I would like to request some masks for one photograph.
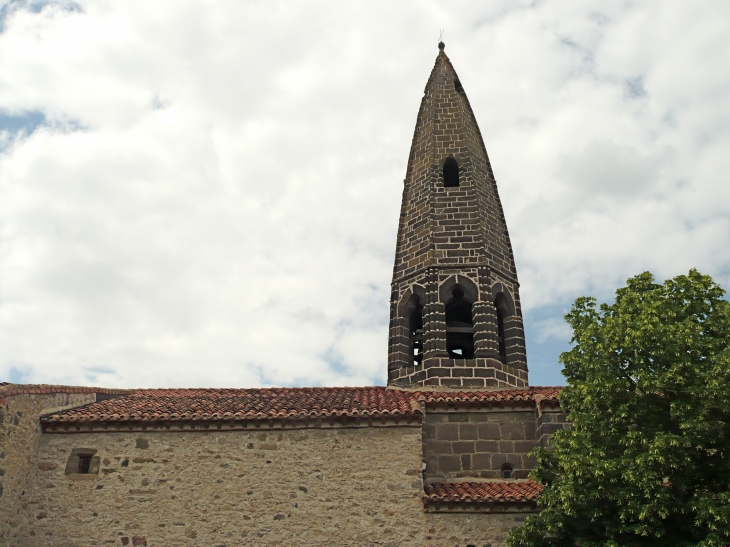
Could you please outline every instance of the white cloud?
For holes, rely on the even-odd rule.
[[[0,129],[0,378],[25,373],[25,380],[132,386],[367,384],[385,382],[389,285],[403,178],[418,105],[434,59],[439,28],[477,116],[497,177],[518,263],[524,309],[528,312],[590,293],[606,298],[627,277],[649,268],[660,276],[674,276],[696,266],[729,286],[730,188],[726,181],[730,139],[729,10],[727,2],[610,4],[598,2],[489,3],[251,2],[94,2],[7,9],[0,41],[0,115],[44,114],[46,122],[30,134]],[[542,342],[566,336],[551,319],[531,333]]]
[[[555,317],[545,320],[536,322],[534,328],[536,341],[541,344],[554,339],[561,341],[566,340],[570,340],[572,333],[570,326],[563,320]]]

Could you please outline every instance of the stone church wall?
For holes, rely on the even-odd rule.
[[[445,412],[427,412],[423,423],[423,450],[425,457],[427,479],[433,481],[456,480],[468,477],[491,479],[501,479],[504,464],[511,465],[514,479],[526,479],[529,472],[535,464],[535,459],[527,454],[535,447],[537,419],[535,410],[511,411],[495,411]]]
[[[6,545],[38,546],[135,545],[231,546],[236,545],[422,545],[425,519],[422,500],[420,427],[399,426],[344,429],[316,429],[257,432],[147,432],[68,434],[44,434],[41,439],[31,484],[22,508],[26,518],[21,535],[14,536]],[[74,448],[95,449],[101,465],[98,475],[65,475],[66,463]]]
[[[0,397],[0,545],[6,545],[8,537],[19,529],[29,497],[32,478],[36,467],[35,457],[41,439],[40,416],[45,413],[73,407],[95,401],[96,397],[95,393],[54,393],[52,394],[21,394],[10,397]]]
[[[500,547],[504,545],[510,530],[522,525],[528,514],[524,513],[471,513],[456,512],[452,513],[426,513],[426,540],[425,545],[429,547]]]
[[[321,429],[273,429],[265,431],[148,431],[64,433],[41,433],[39,416],[115,395],[90,392],[79,393],[23,394],[0,398],[0,547],[139,545],[227,546],[234,545],[341,545],[493,547],[504,545],[508,531],[522,523],[527,514],[512,506],[494,507],[443,503],[441,509],[423,508],[423,478],[434,481],[500,480],[503,462],[513,463],[516,481],[534,465],[527,453],[535,444],[546,445],[549,435],[567,424],[559,408],[538,408],[526,402],[507,407],[467,406],[455,410],[448,403],[426,404],[423,425],[348,427],[322,425]],[[93,474],[78,475],[78,453],[93,454]]]

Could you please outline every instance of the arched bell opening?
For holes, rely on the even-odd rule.
[[[453,289],[451,294],[452,298],[447,302],[445,307],[446,339],[447,350],[450,358],[455,359],[474,359],[474,343],[472,303],[467,300],[463,288],[457,285]]]
[[[504,295],[500,293],[497,296],[494,302],[495,312],[496,310],[497,326],[497,336],[499,356],[502,363],[507,363],[505,328],[505,321],[509,314],[509,310]]]
[[[450,157],[444,161],[443,168],[443,181],[445,187],[459,187],[459,168],[458,164],[454,158]]]
[[[423,336],[424,332],[423,327],[423,306],[418,296],[414,295],[414,299],[413,308],[408,317],[409,322],[410,354],[410,360],[412,365],[417,365],[421,363],[423,359]]]
[[[406,366],[413,366],[418,365],[423,361],[424,341],[424,327],[423,312],[425,300],[425,289],[418,285],[412,285],[405,293],[402,297],[397,311],[399,319],[398,320],[401,327],[407,331],[407,339],[408,346],[407,355],[401,355],[405,360]],[[406,340],[402,340],[405,345]]]

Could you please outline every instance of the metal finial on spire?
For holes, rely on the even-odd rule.
[[[440,50],[444,50],[445,46],[445,45],[442,40],[444,30],[440,30],[440,35],[439,40],[438,47]]]

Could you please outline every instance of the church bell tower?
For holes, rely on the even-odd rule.
[[[462,85],[444,49],[444,43],[439,43],[439,53],[427,84],[418,115],[405,178],[391,291],[389,339],[388,384],[399,387],[435,387],[452,388],[519,387],[529,385],[518,283],[511,244],[495,180],[480,131]]]

